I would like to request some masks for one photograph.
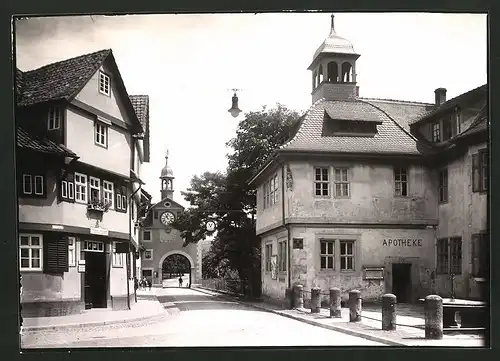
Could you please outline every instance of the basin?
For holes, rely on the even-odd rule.
[[[443,298],[443,331],[457,330],[466,331],[484,330],[488,323],[487,306],[486,302],[480,301],[462,299],[452,298]],[[421,302],[425,302],[425,299],[420,299]]]

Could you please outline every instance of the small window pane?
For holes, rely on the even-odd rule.
[[[40,241],[39,237],[34,236],[32,237],[31,238],[31,245],[35,246],[39,246],[40,245]]]
[[[35,268],[40,268],[40,259],[38,258],[33,258],[32,261],[32,267]]]
[[[341,269],[346,269],[346,257],[342,257],[340,258],[341,264]]]
[[[22,258],[21,261],[21,267],[24,268],[28,268],[30,267],[29,262],[29,258]]]
[[[326,242],[321,242],[321,253],[324,254],[326,253]]]
[[[334,243],[330,242],[328,244],[328,252],[329,254],[333,254],[333,244]]]
[[[347,260],[347,269],[353,269],[353,259],[352,257],[348,257]]]
[[[329,269],[333,268],[333,257],[328,257],[328,268],[331,268]]]
[[[29,237],[23,236],[21,236],[20,244],[23,245],[29,245]]]
[[[21,249],[21,257],[24,258],[29,258],[29,249]]]

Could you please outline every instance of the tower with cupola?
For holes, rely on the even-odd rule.
[[[161,182],[161,198],[162,200],[166,198],[173,200],[173,194],[174,190],[173,185],[174,177],[173,172],[171,168],[168,164],[169,151],[167,149],[165,157],[165,165],[162,169],[160,178]]]
[[[335,30],[334,15],[331,15],[331,27],[329,36],[323,42],[319,47],[314,54],[312,62],[308,68],[312,73],[312,102],[314,103],[320,99],[331,100],[353,100],[357,98],[359,94],[359,89],[356,82],[356,62],[360,55],[356,53],[352,44],[350,41],[338,35]]]

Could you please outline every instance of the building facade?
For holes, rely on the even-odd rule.
[[[16,121],[18,128],[17,148],[19,245],[20,272],[22,279],[21,305],[23,317],[64,315],[94,308],[128,309],[134,299],[134,255],[138,246],[137,211],[141,196],[141,163],[149,161],[149,121],[147,96],[128,96],[111,50],[103,50],[55,63],[30,71],[16,71]]]
[[[174,201],[174,177],[172,169],[168,164],[168,151],[165,157],[166,163],[161,172],[160,178],[161,184],[161,200],[150,207],[146,213],[141,235],[143,250],[141,258],[142,276],[151,281],[154,287],[161,287],[171,274],[171,270],[167,269],[168,259],[173,256],[178,255],[189,262],[189,280],[188,285],[197,284],[201,278],[201,253],[197,244],[184,244],[184,240],[181,236],[180,232],[170,225],[184,211],[184,207]]]
[[[301,283],[307,290],[316,285],[325,291],[332,287],[341,287],[344,300],[351,289],[359,289],[364,300],[377,300],[384,293],[393,292],[400,302],[412,302],[431,293],[449,296],[453,291],[457,297],[480,298],[480,288],[483,282],[487,233],[486,215],[487,164],[486,85],[446,102],[444,89],[436,89],[436,102],[432,104],[392,100],[360,98],[356,79],[356,61],[359,57],[349,41],[336,34],[332,15],[331,33],[318,49],[309,68],[312,72],[312,106],[302,118],[294,136],[275,152],[274,157],[249,181],[257,190],[257,212],[256,231],[262,241],[262,294],[272,299],[283,299],[287,288]],[[436,139],[436,124],[447,136]],[[447,123],[453,120],[454,129]]]

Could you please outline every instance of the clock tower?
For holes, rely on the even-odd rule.
[[[166,198],[173,200],[173,194],[174,190],[173,187],[173,183],[174,177],[172,169],[168,166],[168,159],[169,153],[167,149],[165,157],[165,165],[161,171],[161,177],[160,175],[161,183],[161,198],[162,200]]]

